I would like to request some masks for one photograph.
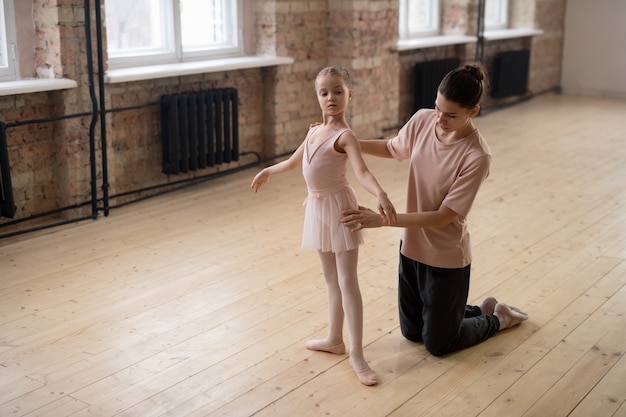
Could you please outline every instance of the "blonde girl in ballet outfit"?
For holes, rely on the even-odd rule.
[[[308,349],[344,355],[346,349],[343,339],[343,320],[346,315],[350,344],[350,362],[360,382],[366,385],[374,385],[378,383],[377,375],[369,366],[364,357],[362,344],[363,326],[363,309],[357,274],[358,248],[363,241],[363,231],[353,232],[341,223],[342,211],[358,208],[357,196],[346,179],[346,162],[349,161],[360,184],[377,198],[379,212],[386,222],[395,222],[395,209],[387,195],[367,167],[362,157],[358,140],[346,122],[346,110],[353,93],[348,72],[342,67],[328,67],[321,70],[315,80],[315,89],[323,118],[323,123],[310,127],[304,141],[288,159],[263,169],[252,179],[251,188],[256,192],[274,175],[285,173],[301,166],[308,190],[302,239],[303,248],[317,251],[326,283],[329,307],[329,326],[327,338],[307,341],[306,345]]]

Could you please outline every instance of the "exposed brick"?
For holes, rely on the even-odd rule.
[[[107,166],[109,174],[109,193],[113,195],[234,167],[236,163],[178,176],[162,174],[159,102],[161,95],[231,86],[239,89],[241,149],[269,157],[292,151],[301,143],[310,123],[322,119],[313,88],[314,77],[326,65],[344,65],[354,79],[354,97],[348,113],[350,125],[360,137],[379,137],[409,118],[413,105],[414,66],[418,62],[457,55],[465,62],[473,61],[475,45],[446,46],[398,53],[389,48],[398,40],[398,0],[247,0],[253,7],[253,53],[287,55],[296,59],[293,65],[157,79],[137,82],[105,85]],[[7,128],[17,218],[86,201],[90,198],[89,116],[76,116],[65,120]],[[55,75],[74,79],[80,85],[73,90],[0,97],[0,117],[4,122],[38,119],[89,112],[91,107],[87,69],[83,0],[33,0],[35,62],[39,65],[46,61],[54,65]],[[485,45],[485,62],[488,66],[498,51],[524,47],[531,48],[530,90],[540,92],[557,87],[559,82],[565,0],[526,0],[512,3],[514,14],[513,25],[517,27],[537,26],[545,31],[544,35],[532,39],[491,42]],[[445,0],[443,10],[443,32],[473,34],[476,28],[476,3],[468,0]],[[95,127],[96,167],[99,197],[103,172],[99,122]],[[141,109],[121,110],[128,107],[143,105]],[[88,214],[88,207],[74,213]]]

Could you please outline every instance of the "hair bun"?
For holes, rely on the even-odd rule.
[[[482,64],[478,63],[468,64],[460,66],[446,74],[439,85],[438,90],[446,99],[455,102],[464,108],[471,109],[480,104],[481,97],[486,86],[486,82],[487,74]]]
[[[482,70],[476,65],[465,65],[464,68],[465,71],[472,74],[476,77],[478,81],[482,81],[484,78],[484,74]]]

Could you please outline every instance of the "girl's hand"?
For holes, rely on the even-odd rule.
[[[379,196],[378,201],[378,211],[384,218],[386,226],[392,224],[396,222],[396,212],[395,208],[389,199],[386,193],[384,193]]]
[[[254,178],[250,186],[254,191],[255,193],[259,190],[261,186],[268,182],[270,177],[269,174],[266,169],[264,169],[258,173]]]

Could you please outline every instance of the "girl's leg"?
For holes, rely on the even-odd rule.
[[[329,327],[327,339],[310,340],[305,344],[308,349],[328,352],[337,354],[341,354],[345,353],[345,346],[343,340],[343,324],[344,314],[342,302],[342,295],[339,285],[336,262],[334,253],[330,252],[318,252],[323,274],[325,278],[327,289],[328,306],[329,316]]]
[[[336,254],[337,268],[344,309],[347,318],[350,341],[350,362],[358,377],[361,383],[368,385],[374,385],[378,383],[378,379],[373,370],[372,371],[364,357],[362,340],[363,336],[363,310],[362,299],[357,276],[358,249],[354,249],[346,252],[340,252]]]

